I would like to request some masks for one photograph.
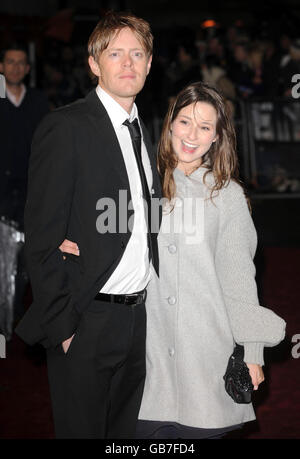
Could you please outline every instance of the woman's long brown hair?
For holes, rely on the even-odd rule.
[[[162,131],[158,147],[158,169],[162,180],[163,194],[170,202],[175,197],[176,189],[173,173],[178,163],[177,157],[172,147],[171,138],[171,126],[181,109],[191,104],[195,104],[198,102],[207,102],[215,108],[217,115],[216,132],[217,138],[208,151],[202,158],[202,166],[208,168],[204,175],[204,181],[207,174],[211,172],[214,177],[214,184],[211,188],[211,199],[214,192],[217,192],[228,184],[231,179],[243,186],[239,176],[239,171],[238,160],[236,152],[236,138],[235,131],[230,116],[227,112],[226,102],[222,96],[216,89],[201,82],[197,82],[189,85],[181,91],[170,105],[166,116],[164,120]]]

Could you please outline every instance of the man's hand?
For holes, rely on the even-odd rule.
[[[253,364],[247,363],[246,364],[249,369],[249,372],[251,377],[253,386],[254,386],[254,390],[257,390],[259,385],[259,384],[263,382],[265,378],[264,379],[264,374],[261,366],[257,364]]]
[[[76,243],[65,239],[61,245],[60,244],[59,248],[62,252],[69,253],[74,255],[79,256],[80,254],[79,248]],[[63,258],[65,259],[66,257],[64,256]]]
[[[78,248],[77,244],[73,242],[66,239],[65,239],[61,245],[60,245],[59,249],[63,252],[70,253],[79,256],[80,254],[79,248]],[[68,350],[74,335],[71,335],[73,336],[69,338],[62,343],[62,346],[65,353],[66,354]],[[63,257],[64,259],[67,257]]]
[[[65,354],[66,354],[68,350],[72,340],[75,335],[74,333],[73,335],[62,343],[62,346]]]

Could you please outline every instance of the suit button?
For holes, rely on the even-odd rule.
[[[176,298],[172,296],[168,297],[168,302],[170,305],[174,305],[176,302]]]
[[[169,253],[174,254],[175,252],[176,254],[177,248],[175,244],[170,244],[168,247],[168,249]]]
[[[169,348],[168,351],[170,357],[173,357],[175,353],[175,352],[174,348]]]
[[[121,243],[121,248],[124,249],[125,248],[125,244],[123,240]]]

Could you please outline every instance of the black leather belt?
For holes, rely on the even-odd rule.
[[[131,294],[121,295],[123,294],[109,294],[99,293],[95,296],[95,300],[103,301],[108,302],[128,305],[131,306],[135,306],[139,304],[144,303],[146,298],[146,291],[145,289],[142,291],[137,293]]]

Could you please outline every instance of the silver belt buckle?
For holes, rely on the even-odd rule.
[[[146,290],[144,290],[143,293],[125,295],[125,304],[130,305],[128,306],[134,307],[141,303],[145,301],[146,294]],[[136,297],[136,298],[135,302],[131,304],[127,303],[127,299],[134,297],[135,295]]]
[[[143,292],[138,294],[138,298],[139,304],[145,302],[146,296],[146,290],[145,288]]]
[[[125,298],[125,303],[124,304],[131,306],[133,305],[129,303],[129,299],[134,295],[127,295],[126,293]]]

